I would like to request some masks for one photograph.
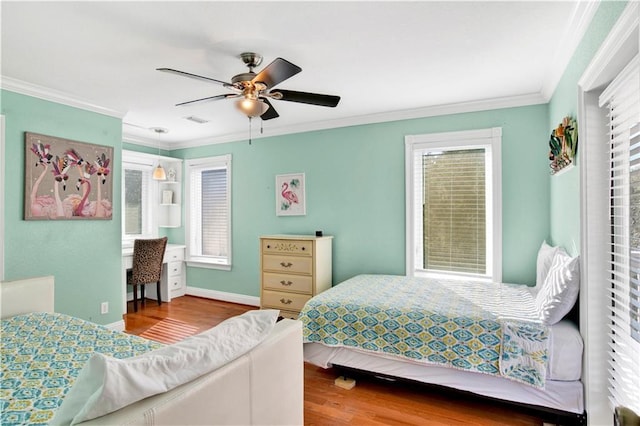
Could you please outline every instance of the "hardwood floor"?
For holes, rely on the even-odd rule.
[[[334,425],[488,425],[542,426],[542,419],[527,411],[509,405],[484,401],[441,389],[396,382],[389,382],[369,377],[358,377],[356,387],[350,390],[343,389],[334,385],[334,380],[340,374],[332,369],[327,370],[305,363],[305,425],[325,426]],[[241,314],[256,307],[217,301],[190,296],[184,296],[158,306],[155,301],[147,300],[146,305],[133,314],[133,306],[129,304],[129,313],[124,316],[127,333],[140,335],[157,323],[166,318],[185,322],[203,331],[232,316]]]

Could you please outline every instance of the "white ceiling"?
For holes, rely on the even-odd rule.
[[[169,67],[225,81],[247,69],[237,55],[245,51],[256,51],[265,57],[258,71],[279,56],[301,67],[303,71],[276,87],[284,89],[341,95],[341,102],[335,109],[281,101],[271,101],[281,117],[263,123],[265,136],[283,133],[426,115],[457,105],[474,109],[474,105],[534,103],[548,100],[577,43],[595,3],[573,2],[480,2],[201,2],[1,2],[2,88],[25,87],[84,102],[123,115],[125,140],[147,143],[159,143],[150,127],[164,127],[170,131],[159,142],[174,147],[248,138],[248,119],[236,110],[231,99],[177,108],[176,103],[229,92],[221,86],[155,71],[159,67]],[[199,125],[183,118],[194,115],[210,121]],[[259,120],[254,120],[253,137],[259,136]]]

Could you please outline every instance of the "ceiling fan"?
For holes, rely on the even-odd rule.
[[[260,65],[263,59],[261,55],[251,52],[245,52],[239,56],[248,68],[248,72],[238,74],[232,77],[231,83],[170,68],[157,68],[157,70],[208,82],[213,82],[234,91],[230,93],[203,98],[176,104],[177,107],[202,102],[224,99],[237,98],[236,107],[250,118],[259,116],[263,120],[269,120],[279,117],[279,115],[268,99],[302,103],[328,107],[334,107],[341,101],[339,96],[278,89],[274,89],[278,84],[302,71],[301,68],[282,58],[277,58],[257,74],[252,70]]]

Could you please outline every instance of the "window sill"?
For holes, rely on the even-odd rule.
[[[223,270],[227,271],[231,271],[231,265],[217,263],[207,262],[192,260],[187,260],[186,263],[188,267],[193,267],[209,269]]]

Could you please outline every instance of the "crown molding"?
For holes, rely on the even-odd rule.
[[[541,92],[545,99],[550,100],[571,59],[590,25],[600,4],[600,0],[594,1],[582,1],[578,2],[571,18],[565,27],[565,32],[557,44],[558,48],[554,57],[548,64],[548,68]]]
[[[121,119],[125,116],[126,112],[115,110],[97,105],[85,100],[75,98],[65,93],[48,88],[9,77],[4,76],[0,76],[0,87],[4,90],[10,91],[29,96],[73,107],[78,108]]]
[[[533,93],[524,95],[442,105],[359,116],[333,120],[329,120],[275,128],[265,129],[263,134],[252,135],[252,140],[260,139],[269,137],[354,126],[415,119],[454,114],[475,112],[542,104],[549,102],[541,93]],[[172,150],[199,147],[209,145],[242,141],[248,140],[248,132],[243,132],[213,137],[201,138],[178,142],[173,142],[165,149]],[[134,139],[140,139],[124,134],[125,140],[135,144]]]
[[[619,54],[628,46],[638,42],[632,39],[634,32],[638,31],[640,27],[640,4],[636,1],[630,1],[621,14],[611,30],[592,59],[590,63],[578,82],[578,86],[586,91],[595,89],[607,81],[600,81],[604,75],[609,75],[604,70],[613,65],[619,69],[622,67],[618,63],[624,55]]]

